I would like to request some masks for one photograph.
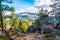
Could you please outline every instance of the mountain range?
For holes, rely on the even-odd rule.
[[[23,13],[18,13],[15,15],[19,18],[17,19],[26,19],[31,21],[35,21],[33,20],[37,19],[38,15],[37,13],[27,12],[21,12]]]

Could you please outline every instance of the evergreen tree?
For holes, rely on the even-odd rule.
[[[60,23],[60,0],[52,0],[53,4],[49,6],[52,7],[52,10],[55,15],[55,17],[53,21],[54,21],[53,25],[54,23],[54,26],[58,26]]]
[[[2,2],[8,3],[12,3],[12,0],[0,0],[0,16],[1,22],[2,32],[4,29],[4,27],[2,15],[2,11],[7,10],[9,10],[9,6],[7,5],[2,4]],[[7,7],[8,7],[8,8],[7,9]]]
[[[42,8],[40,11],[39,9],[39,14],[38,15],[40,20],[45,17],[44,10]]]

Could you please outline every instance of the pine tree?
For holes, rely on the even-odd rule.
[[[52,7],[52,10],[55,15],[55,17],[53,21],[54,21],[53,25],[54,23],[54,27],[55,25],[57,28],[60,23],[60,0],[52,0],[53,4],[49,6]]]
[[[53,4],[49,6],[52,7],[52,11],[54,12],[58,12],[60,9],[60,0],[52,0]]]
[[[0,0],[0,16],[1,22],[2,32],[4,29],[4,27],[2,15],[2,11],[7,10],[9,10],[9,6],[7,5],[2,4],[2,2],[11,3],[12,3],[12,0]],[[7,7],[8,7],[8,8],[7,9]]]
[[[52,0],[53,4],[49,6],[52,7],[52,10],[55,15],[55,17],[53,21],[54,26],[56,29],[60,29],[60,25],[59,27],[60,23],[60,0]]]
[[[42,8],[40,11],[39,9],[38,15],[38,19],[43,20],[41,19],[45,18],[46,14],[45,16],[44,11]]]

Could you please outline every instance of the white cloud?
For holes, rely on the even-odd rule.
[[[16,10],[15,13],[27,12],[31,12],[35,13],[39,10],[33,6],[31,7],[24,9],[26,10],[20,9],[21,10]]]
[[[37,13],[38,11],[38,9],[34,7],[35,6],[40,6],[41,8],[43,4],[44,6],[44,10],[47,9],[49,11],[53,10],[51,9],[53,8],[49,7],[46,6],[52,4],[51,0],[35,0],[35,1],[34,5],[34,6],[30,6],[32,7],[27,8],[23,10],[23,9],[16,10],[15,13],[27,12],[32,12]],[[9,12],[5,13],[8,14],[12,14]]]
[[[48,6],[52,4],[51,0],[35,0],[35,1],[34,6],[33,6],[25,10],[27,12],[38,12],[38,9],[34,7],[35,6],[39,6],[43,8],[45,9],[43,10],[47,9],[49,11],[53,10],[52,9],[52,8]]]
[[[8,15],[12,13],[9,11],[5,11],[5,15]]]
[[[24,11],[28,12],[35,12],[35,14],[38,10],[38,9],[32,6],[33,7],[30,7]]]
[[[26,9],[18,9],[20,10],[16,10],[15,13],[19,13],[24,12],[26,11],[27,13]]]
[[[16,10],[15,13],[20,13],[24,11],[23,9],[18,9],[20,10]]]
[[[38,12],[38,9],[33,6],[39,6],[43,8],[45,9],[43,10],[47,9],[48,11],[52,10],[52,8],[48,6],[52,4],[51,0],[35,0],[34,4],[35,5],[28,8],[23,10],[24,9],[17,10],[16,13],[23,12],[36,12],[34,13]]]
[[[34,5],[37,6],[46,5],[50,5],[51,4],[51,0],[35,0],[35,1]]]

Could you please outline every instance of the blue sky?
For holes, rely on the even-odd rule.
[[[41,8],[45,7],[44,8],[44,9],[48,8],[46,9],[50,11],[52,8],[48,7],[51,3],[51,0],[12,0],[15,2],[13,4],[9,4],[14,7],[15,7],[16,13],[21,12],[29,11],[30,12],[37,12],[38,11],[36,7],[35,9],[35,6],[39,7],[38,6]]]
[[[29,8],[29,7],[34,5],[34,0],[14,0],[14,3],[10,5],[14,7],[15,7],[16,10],[24,9]]]
[[[12,0],[15,2],[12,4],[13,8],[14,6],[16,10],[24,11],[24,10],[33,6],[33,7],[36,6],[40,6],[40,9],[42,7],[46,7],[46,9],[51,2],[51,0]]]

